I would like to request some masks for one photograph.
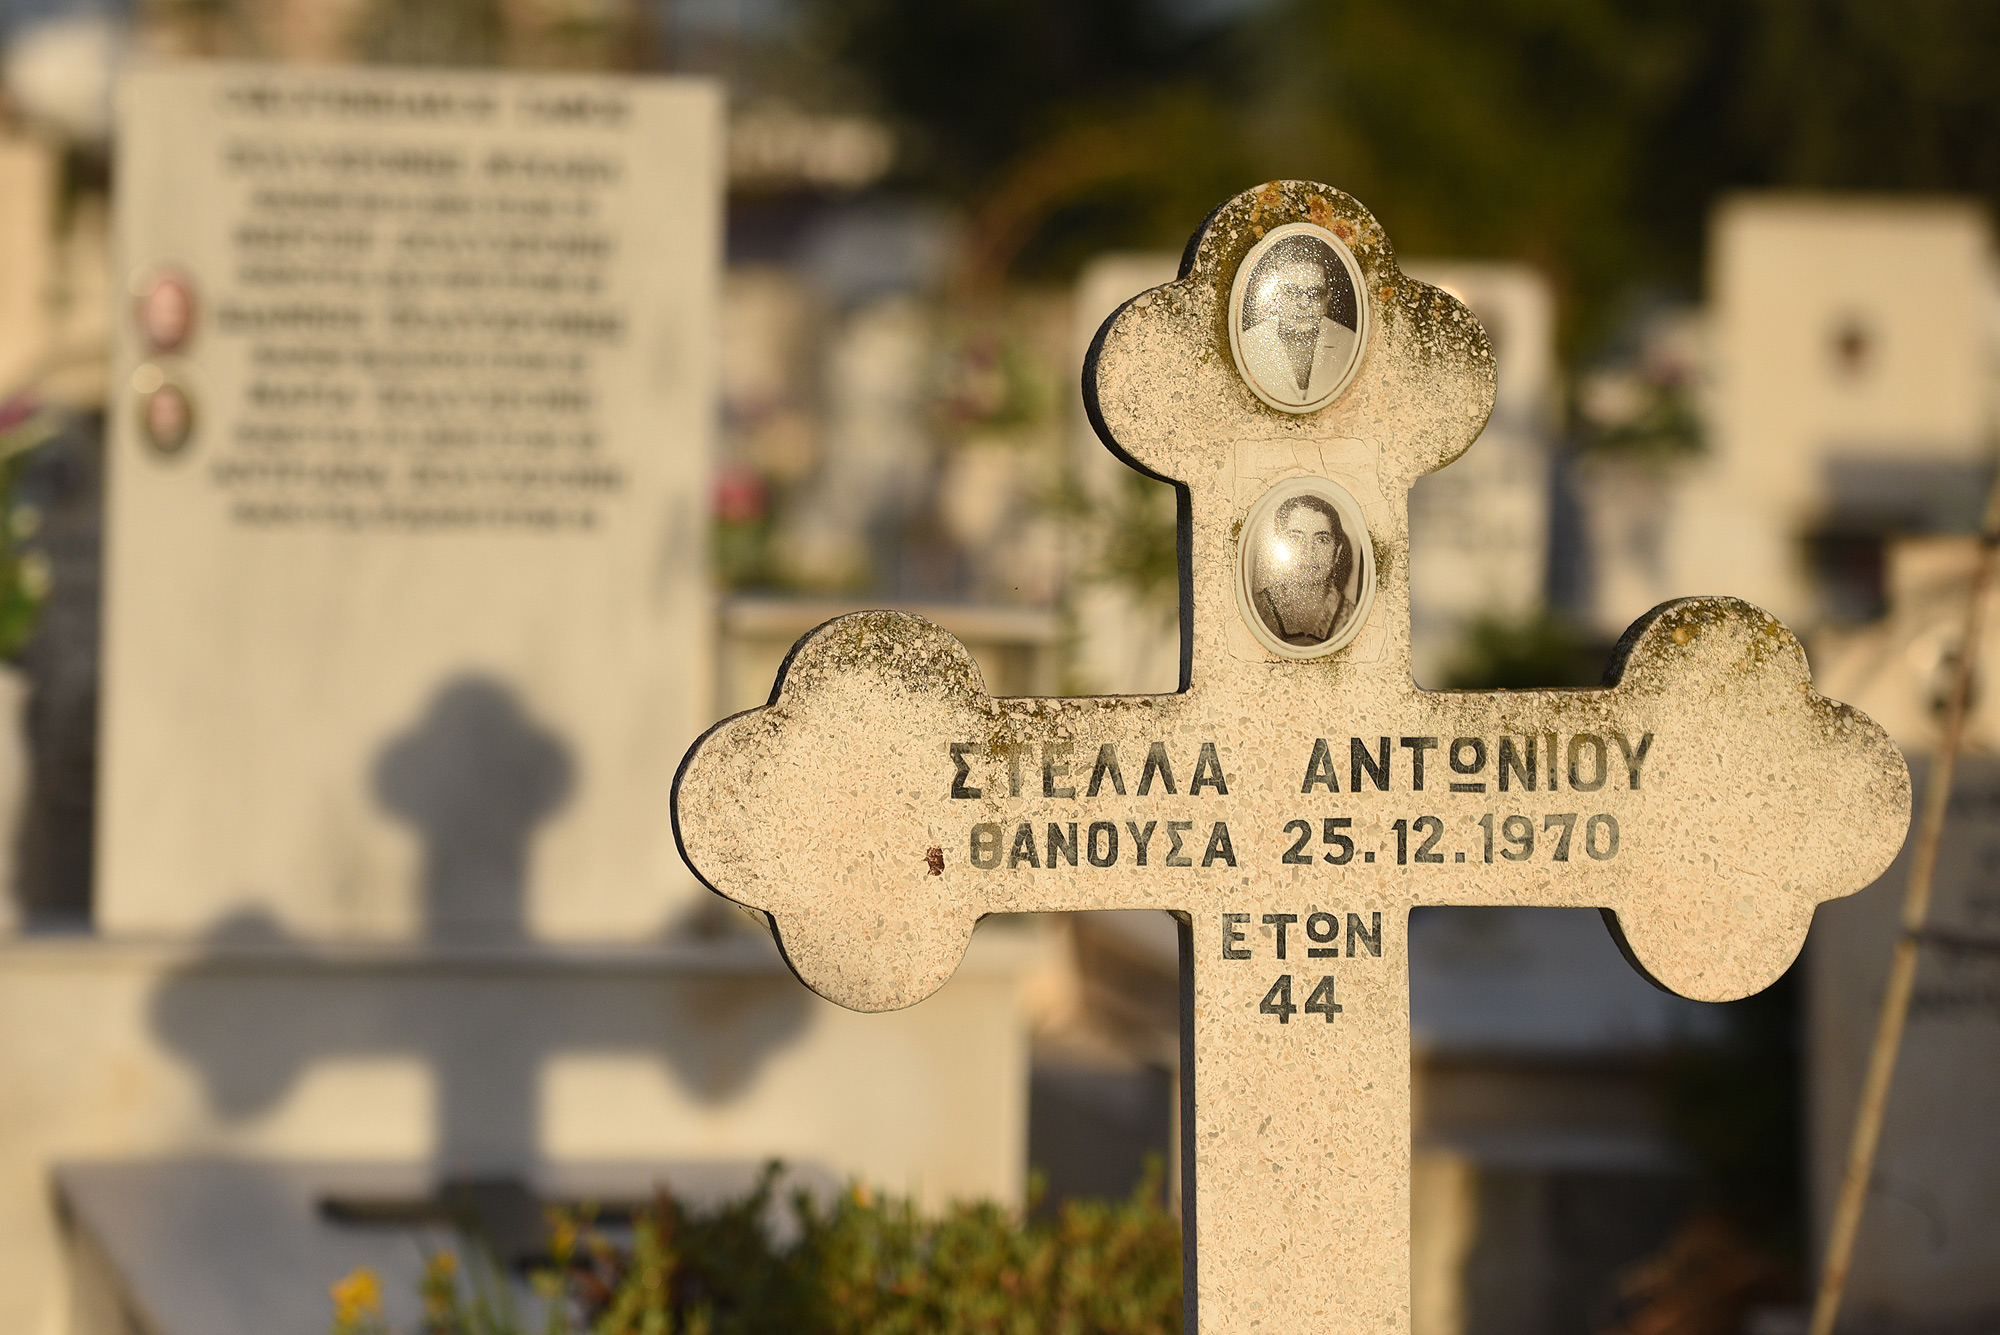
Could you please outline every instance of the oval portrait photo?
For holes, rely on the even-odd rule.
[[[1266,649],[1286,658],[1313,658],[1336,651],[1351,640],[1366,620],[1374,585],[1372,549],[1360,507],[1346,490],[1325,478],[1309,477],[1281,481],[1254,504],[1244,522],[1239,561],[1239,596],[1246,623]]]
[[[149,347],[155,352],[174,352],[190,341],[196,321],[197,311],[191,280],[177,270],[163,269],[149,274],[136,285],[135,317],[140,331]]]
[[[188,443],[195,425],[195,413],[192,401],[187,392],[179,385],[167,383],[141,397],[140,410],[142,432],[147,443],[160,454],[169,456],[179,453]]]
[[[1330,402],[1348,384],[1360,360],[1367,330],[1367,305],[1358,267],[1344,245],[1330,232],[1311,224],[1293,223],[1273,229],[1245,254],[1232,288],[1229,327],[1232,351],[1239,372],[1256,395],[1269,405],[1294,414],[1313,411]]]

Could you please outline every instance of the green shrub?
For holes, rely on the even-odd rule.
[[[1445,669],[1444,687],[1453,690],[1534,689],[1595,686],[1602,682],[1607,654],[1584,640],[1571,626],[1551,613],[1542,612],[1517,621],[1485,616],[1469,626]]]
[[[801,1192],[790,1200],[789,1244],[776,1246],[767,1230],[779,1167],[773,1163],[750,1193],[706,1214],[690,1213],[664,1192],[633,1220],[630,1242],[615,1241],[588,1213],[551,1212],[548,1262],[530,1273],[547,1335],[1164,1335],[1180,1331],[1180,1223],[1163,1205],[1157,1164],[1131,1198],[1121,1202],[1067,1202],[1048,1220],[1033,1219],[990,1203],[956,1204],[938,1217],[924,1217],[908,1199],[876,1196],[856,1186],[824,1206]],[[425,1335],[524,1335],[531,1327],[516,1314],[510,1287],[487,1262],[467,1267],[447,1251],[430,1257],[423,1287]],[[336,1335],[382,1332],[380,1308],[355,1299],[375,1297],[374,1285],[356,1274],[335,1285]]]

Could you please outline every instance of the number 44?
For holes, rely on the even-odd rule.
[[[1289,973],[1279,976],[1264,997],[1258,1008],[1260,1013],[1276,1015],[1281,1024],[1289,1023],[1290,1017],[1301,1009],[1293,1003],[1293,977]],[[1334,1015],[1341,1012],[1343,1008],[1335,1001],[1335,985],[1333,976],[1322,976],[1307,998],[1303,1008],[1306,1014],[1322,1014],[1328,1023],[1332,1023]]]

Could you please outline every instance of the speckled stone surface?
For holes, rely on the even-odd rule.
[[[1117,698],[993,699],[961,645],[925,620],[885,611],[838,618],[800,641],[768,705],[717,724],[687,755],[675,796],[683,854],[716,891],[767,914],[788,960],[807,985],[842,1005],[872,1011],[917,1003],[950,976],[983,913],[1153,907],[1182,918],[1185,987],[1183,1192],[1190,1240],[1190,1331],[1386,1331],[1409,1327],[1410,1070],[1406,930],[1419,903],[1599,906],[1636,967],[1676,993],[1719,1002],[1768,986],[1798,953],[1816,904],[1866,886],[1897,853],[1909,821],[1909,777],[1901,755],[1872,720],[1814,692],[1798,640],[1763,611],[1726,597],[1682,600],[1652,611],[1621,642],[1602,689],[1467,693],[1420,691],[1410,675],[1406,495],[1413,480],[1463,453],[1487,420],[1495,385],[1491,345],[1470,311],[1446,293],[1402,276],[1378,222],[1348,195],[1312,182],[1275,182],[1235,197],[1202,224],[1178,280],[1136,298],[1107,320],[1083,372],[1098,434],[1127,461],[1183,485],[1185,687],[1174,695]],[[1355,381],[1323,410],[1291,416],[1256,399],[1233,367],[1224,314],[1236,265],[1265,230],[1305,220],[1345,241],[1366,276],[1372,326]],[[1247,631],[1235,588],[1243,517],[1269,486],[1300,475],[1332,479],[1357,500],[1367,520],[1377,587],[1361,632],[1336,653],[1304,661],[1278,658]]]

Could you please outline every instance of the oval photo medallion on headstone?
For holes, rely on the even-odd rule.
[[[187,446],[195,427],[195,409],[192,397],[183,385],[169,378],[160,367],[146,362],[135,371],[132,378],[141,436],[157,454],[170,457],[178,454]]]
[[[1271,230],[1243,257],[1232,287],[1229,314],[1230,347],[1238,370],[1257,397],[1271,406],[1290,413],[1312,412],[1326,405],[1347,386],[1359,364],[1367,333],[1367,303],[1360,269],[1345,245],[1329,231],[1310,223],[1290,223]]]
[[[1282,658],[1305,659],[1331,654],[1351,641],[1365,623],[1374,590],[1372,547],[1359,505],[1345,489],[1325,478],[1301,477],[1279,482],[1253,505],[1244,522],[1240,544],[1238,592],[1243,617],[1260,643]]]
[[[134,297],[134,319],[150,351],[166,353],[178,352],[190,341],[197,319],[197,305],[191,280],[177,269],[163,267],[135,277],[132,286]]]

